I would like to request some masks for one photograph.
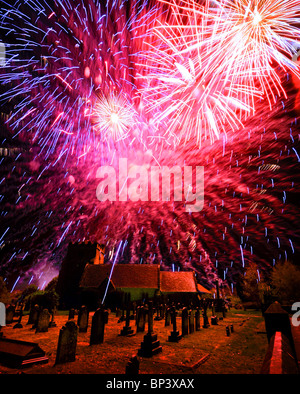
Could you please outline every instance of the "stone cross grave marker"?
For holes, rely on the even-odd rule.
[[[176,322],[177,312],[175,306],[171,311],[171,318],[173,326],[173,331],[171,331],[171,335],[168,337],[168,341],[171,342],[178,342],[182,337],[183,336],[179,335],[179,331],[177,329],[177,320]]]

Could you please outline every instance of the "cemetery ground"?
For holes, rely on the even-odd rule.
[[[201,315],[201,330],[185,336],[177,343],[169,342],[168,338],[172,329],[172,325],[165,327],[164,320],[154,321],[154,333],[158,335],[158,339],[162,348],[162,352],[150,358],[139,357],[140,365],[139,374],[259,374],[267,350],[268,344],[263,317],[260,310],[245,310],[230,309],[223,320],[219,320],[217,325],[211,325],[207,328],[202,328],[203,320]],[[86,333],[78,333],[76,355],[76,361],[55,365],[56,354],[59,332],[68,320],[68,312],[58,311],[55,317],[56,327],[50,327],[47,332],[35,332],[31,325],[27,325],[28,315],[24,315],[22,319],[22,328],[13,328],[16,321],[2,328],[3,335],[8,338],[37,343],[45,352],[49,359],[48,363],[28,366],[19,370],[10,368],[0,365],[0,374],[15,374],[21,372],[27,374],[124,374],[126,366],[131,357],[137,354],[147,330],[147,323],[145,332],[136,332],[135,320],[131,320],[130,325],[134,332],[133,336],[119,336],[120,332],[125,325],[124,321],[118,322],[119,318],[113,312],[109,313],[108,323],[105,327],[104,344],[90,345],[91,322],[93,311],[89,315],[89,325]],[[181,316],[177,315],[177,329],[181,332]],[[233,326],[233,332],[228,336],[226,332],[226,326]],[[209,309],[208,316],[210,321],[210,313]]]

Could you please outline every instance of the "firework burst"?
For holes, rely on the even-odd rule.
[[[12,109],[7,123],[15,137],[21,137],[39,145],[41,153],[46,159],[53,157],[65,162],[85,156],[86,152],[99,151],[100,144],[110,136],[115,140],[124,139],[134,119],[139,103],[135,78],[135,57],[141,49],[143,32],[154,17],[157,10],[148,8],[144,2],[130,4],[130,19],[127,18],[129,4],[125,3],[121,7],[114,2],[108,2],[104,7],[100,1],[83,0],[74,6],[68,2],[56,0],[51,4],[47,2],[30,2],[26,4],[17,1],[13,7],[3,6],[0,13],[2,27],[5,35],[7,60],[1,69],[0,82],[7,87],[0,98],[2,104],[8,103]],[[135,141],[139,141],[137,131]]]
[[[131,129],[137,122],[137,115],[133,106],[120,96],[111,95],[107,97],[103,96],[98,99],[94,107],[91,111],[92,123],[93,124],[97,134],[102,134],[104,139],[108,139],[113,138],[116,142],[127,138]]]
[[[275,0],[264,1],[260,0],[236,0],[232,1],[224,0],[211,2],[211,11],[214,19],[221,19],[215,39],[222,42],[223,53],[219,52],[216,57],[226,72],[226,78],[234,82],[240,83],[251,88],[257,88],[268,102],[270,109],[279,96],[287,97],[282,81],[282,73],[279,73],[279,69],[299,76],[299,68],[292,58],[295,53],[300,37],[299,21],[300,9],[298,1]]]
[[[175,139],[176,143],[185,142],[195,137],[197,144],[208,138],[213,142],[228,130],[237,130],[248,116],[254,113],[258,99],[266,99],[271,109],[280,94],[287,98],[278,70],[280,66],[284,71],[299,75],[299,68],[292,59],[300,31],[297,25],[299,17],[299,6],[297,2],[273,1],[219,1],[207,2],[203,6],[192,0],[180,3],[175,0],[161,2],[169,5],[172,14],[167,21],[158,21],[149,34],[148,49],[146,66],[148,71],[141,77],[146,80],[143,92],[147,105],[147,111],[152,114],[157,126],[163,128]]]

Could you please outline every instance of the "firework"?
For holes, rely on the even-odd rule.
[[[137,123],[137,116],[133,107],[133,106],[120,96],[111,95],[107,97],[103,96],[98,99],[94,107],[91,111],[92,122],[96,130],[96,134],[103,134],[104,139],[112,138],[116,141],[122,140],[128,137],[130,129]]]
[[[135,57],[142,44],[142,34],[147,25],[147,21],[153,19],[156,9],[149,8],[148,14],[144,2],[131,4],[131,17],[128,21],[126,3],[121,7],[113,2],[108,2],[104,7],[100,1],[83,0],[74,6],[70,2],[56,1],[51,5],[46,2],[30,2],[26,4],[17,1],[13,7],[3,6],[0,15],[6,43],[6,61],[2,68],[0,83],[8,87],[0,97],[2,104],[10,103],[11,111],[7,122],[15,137],[21,137],[39,145],[41,153],[47,159],[51,157],[67,162],[70,157],[80,158],[96,149],[97,153],[101,142],[111,136],[114,142],[124,138],[133,122],[139,103],[135,78]],[[134,141],[138,141],[138,131],[136,130]],[[112,112],[108,123],[108,111]]]
[[[176,144],[190,140],[195,140],[196,145],[201,145],[202,141],[208,139],[213,142],[229,130],[236,130],[242,126],[242,120],[254,112],[254,98],[261,97],[258,89],[241,81],[241,70],[235,70],[236,74],[229,79],[224,64],[220,63],[220,53],[225,52],[221,41],[217,43],[220,36],[220,31],[223,27],[223,19],[214,17],[214,24],[212,25],[210,9],[192,2],[187,3],[185,7],[174,2],[168,3],[172,10],[171,17],[166,21],[158,21],[149,33],[147,42],[149,50],[143,55],[147,60],[145,64],[146,70],[140,78],[145,81],[142,91],[142,95],[146,103],[146,111],[152,115],[153,121],[159,128],[163,128],[168,135],[174,138]]]
[[[203,284],[212,284],[218,277],[233,284],[251,261],[258,264],[260,273],[264,273],[278,261],[293,259],[299,262],[299,227],[297,223],[299,194],[299,172],[296,167],[299,160],[298,120],[290,115],[294,97],[286,92],[287,100],[273,104],[275,95],[284,88],[285,70],[293,72],[282,42],[262,40],[260,46],[256,36],[252,37],[248,46],[238,49],[239,30],[246,34],[238,14],[245,10],[245,2],[208,2],[202,7],[190,1],[162,3],[152,7],[147,3],[109,2],[105,8],[97,1],[54,1],[51,5],[42,1],[16,2],[14,8],[3,3],[1,10],[1,23],[5,36],[7,60],[1,71],[1,102],[8,107],[6,125],[11,128],[3,135],[1,153],[1,216],[0,251],[2,276],[14,275],[9,288],[19,288],[22,282],[44,284],[56,275],[69,241],[97,241],[105,244],[111,260],[127,263],[160,263],[164,269],[193,269]],[[95,194],[97,184],[96,171],[100,164],[113,163],[123,153],[130,165],[148,164],[165,166],[186,165],[205,167],[205,203],[203,211],[192,215],[186,213],[183,204],[171,202],[97,202]],[[295,17],[286,14],[290,38]],[[275,68],[272,59],[281,60],[281,70]],[[277,33],[284,39],[282,18]],[[258,52],[269,54],[265,59],[258,59]],[[205,137],[209,143],[198,146]],[[256,100],[267,95],[265,102]]]
[[[162,2],[168,4],[172,11],[172,19],[155,25],[150,34],[147,68],[144,78],[147,82],[143,91],[149,113],[153,114],[155,122],[176,138],[176,142],[185,142],[196,136],[197,144],[208,138],[213,142],[229,130],[235,130],[242,126],[244,120],[254,112],[258,99],[267,99],[270,109],[280,95],[287,96],[278,71],[278,67],[299,77],[299,68],[292,59],[300,33],[297,23],[299,19],[299,4],[295,1],[211,1],[202,6],[192,0],[180,3],[175,0]]]

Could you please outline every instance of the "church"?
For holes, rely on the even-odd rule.
[[[94,308],[104,301],[108,305],[113,307],[121,304],[124,300],[125,295],[132,301],[144,301],[148,299],[154,299],[159,296],[166,300],[177,302],[188,302],[197,298],[202,295],[210,296],[210,291],[206,289],[197,282],[194,271],[162,271],[159,264],[114,264],[104,261],[105,250],[105,246],[94,243],[86,242],[82,243],[69,244],[67,255],[63,262],[59,275],[57,286],[57,291],[60,296],[62,305],[68,308],[77,306],[83,304]]]

